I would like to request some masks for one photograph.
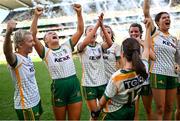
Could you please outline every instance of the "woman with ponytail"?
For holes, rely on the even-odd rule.
[[[144,48],[142,55],[140,55],[140,44],[133,38],[128,38],[123,41],[121,48],[121,58],[123,63],[122,68],[114,73],[109,81],[103,96],[101,97],[97,111],[91,112],[92,116],[97,117],[99,115],[101,108],[105,114],[103,117],[104,120],[132,120],[134,119],[135,111],[135,103],[134,103],[137,98],[144,80],[146,80],[148,76],[147,72],[148,68],[149,50],[150,31],[151,29],[149,26],[149,22],[148,18],[145,22],[146,24],[146,28],[147,28],[145,41]]]
[[[135,115],[134,120],[139,120],[139,107],[140,97],[141,97],[145,111],[146,111],[147,120],[152,120],[153,116],[152,107],[151,108],[152,102],[152,91],[150,86],[150,82],[149,77],[143,84],[142,89],[141,87],[141,92],[139,94],[138,98],[135,103]],[[144,40],[142,38],[143,30],[141,25],[137,23],[132,23],[129,28],[129,36],[136,39],[139,42],[141,50],[141,54],[143,52],[144,44]],[[155,55],[154,50],[153,52],[151,45],[152,45],[150,42],[150,45],[149,60],[153,60],[154,62],[155,58]],[[151,35],[153,34],[152,32]]]

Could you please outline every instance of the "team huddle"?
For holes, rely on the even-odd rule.
[[[3,49],[14,83],[15,90],[14,95],[14,107],[19,120],[40,120],[40,117],[43,112],[39,91],[35,76],[35,69],[32,60],[28,55],[32,52],[32,48],[34,47],[40,58],[44,61],[49,72],[52,80],[51,88],[52,106],[54,114],[56,120],[66,120],[66,115],[69,120],[80,120],[82,108],[82,96],[85,100],[90,113],[90,120],[137,120],[139,119],[138,115],[139,99],[141,95],[148,120],[171,120],[175,101],[177,102],[176,107],[175,119],[180,120],[180,41],[178,40],[169,33],[170,23],[170,15],[166,12],[160,12],[155,17],[156,28],[150,15],[150,0],[144,0],[143,7],[145,29],[145,38],[142,39],[143,30],[141,25],[137,23],[132,23],[129,28],[129,37],[122,42],[121,46],[115,43],[114,33],[112,29],[109,25],[104,25],[103,20],[104,14],[101,13],[95,25],[87,26],[84,31],[84,24],[82,14],[82,8],[80,4],[73,4],[73,8],[76,12],[77,16],[77,30],[71,37],[71,38],[62,44],[59,44],[59,37],[57,33],[53,31],[50,31],[46,33],[43,39],[45,46],[37,39],[38,25],[38,20],[43,12],[43,8],[39,7],[35,7],[34,15],[31,26],[30,31],[20,30],[15,31],[13,38],[15,52],[14,53],[11,41],[11,35],[16,27],[16,22],[13,20],[8,21]],[[78,54],[82,67],[82,78],[80,82],[77,76],[72,54],[75,48],[76,46]],[[97,32],[100,27],[100,35],[103,41],[99,43],[97,40]],[[156,111],[154,114],[151,106],[153,99],[155,103]],[[82,42],[78,42],[83,34],[85,32],[85,37]]]

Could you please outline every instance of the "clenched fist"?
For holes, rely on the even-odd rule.
[[[43,7],[41,6],[37,6],[35,9],[34,14],[39,17],[43,12]]]
[[[16,24],[17,24],[15,20],[9,20],[7,23],[7,27],[6,31],[9,32],[14,32],[12,31],[16,28]]]
[[[78,13],[76,14],[80,14],[82,10],[82,8],[80,4],[73,4],[73,9]]]

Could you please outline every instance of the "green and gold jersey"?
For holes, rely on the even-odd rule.
[[[152,35],[153,41],[152,39],[153,49],[155,53],[156,59],[156,60],[151,62],[151,66],[150,71],[151,73],[164,75],[169,76],[177,77],[177,74],[175,72],[175,67],[174,69],[175,61],[176,45],[176,41],[174,37],[169,34],[162,33],[162,32],[158,30]]]
[[[39,91],[38,88],[35,76],[35,71],[34,66],[31,59],[29,57],[25,57],[17,53],[15,53],[16,57],[16,63],[13,68],[9,66],[12,78],[14,82],[15,87],[14,98],[14,105],[15,109],[26,109],[31,108],[35,106],[39,103],[40,99]]]
[[[105,71],[103,57],[102,52],[102,48],[101,44],[97,43],[96,42],[95,46],[89,46],[91,45],[86,46],[86,48],[81,52],[79,52],[80,62],[81,60],[83,73],[82,76],[82,86],[93,87],[99,86],[103,85],[107,83],[107,81],[105,77]],[[80,43],[79,42],[78,47],[80,46]]]
[[[120,58],[120,46],[118,44],[114,43],[113,43],[111,47],[106,50],[103,51],[103,56],[105,69],[106,79],[109,80],[113,73],[117,71],[116,64],[117,60],[118,62]]]
[[[134,103],[137,98],[142,86],[144,82],[144,79],[141,77],[137,75],[135,71],[129,70],[120,69],[112,75],[111,79],[109,81],[105,91],[104,95],[108,101],[106,104],[106,105],[103,110],[105,111],[103,112],[113,112],[119,110],[122,106],[126,104],[130,104]],[[142,63],[146,63],[148,62],[146,61]],[[145,64],[147,65],[149,64]],[[147,66],[146,68],[148,68]]]
[[[50,49],[46,47],[44,49],[45,52],[44,53],[43,59],[45,62],[49,71],[50,75],[52,79],[59,79],[68,77],[76,74],[75,66],[73,60],[72,54],[73,48],[71,44],[71,40],[66,41],[65,43],[61,44],[60,48],[59,48],[55,50]]]

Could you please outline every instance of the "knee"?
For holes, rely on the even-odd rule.
[[[176,109],[180,111],[180,105],[178,103],[176,106]]]
[[[172,112],[173,110],[173,105],[166,105],[165,107],[165,111],[168,112]]]
[[[180,114],[180,109],[177,108],[176,111],[177,114]]]
[[[149,108],[146,108],[146,112],[147,114],[151,114],[152,112],[151,107],[147,107]]]
[[[162,105],[158,105],[156,110],[157,110],[158,115],[159,114],[163,114],[164,112],[164,106]]]

